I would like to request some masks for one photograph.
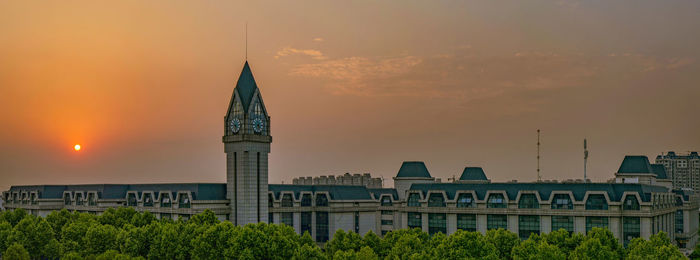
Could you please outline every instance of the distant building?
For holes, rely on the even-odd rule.
[[[101,215],[108,208],[124,206],[151,212],[158,218],[188,218],[209,208],[221,220],[226,220],[238,225],[265,222],[288,225],[299,233],[309,232],[317,242],[322,243],[332,238],[336,230],[341,229],[363,234],[372,231],[381,235],[396,229],[419,228],[431,234],[439,233],[452,234],[458,230],[477,231],[484,233],[488,230],[501,228],[512,231],[524,239],[533,234],[541,234],[560,229],[585,234],[595,227],[608,228],[618,240],[626,244],[635,237],[647,238],[663,230],[682,248],[693,249],[698,239],[698,197],[693,191],[673,189],[667,172],[650,164],[647,156],[626,156],[611,183],[570,182],[496,183],[490,181],[481,167],[466,167],[459,179],[444,183],[432,176],[422,161],[404,161],[394,178],[394,188],[382,188],[382,181],[365,174],[297,178],[290,184],[268,184],[268,155],[271,141],[269,116],[247,61],[234,90],[224,121],[224,134],[222,138],[226,155],[226,183],[53,185],[13,186],[2,194],[5,209],[23,208],[33,215],[46,216],[52,211],[64,209]]]
[[[692,189],[696,191],[700,191],[700,157],[697,152],[691,152],[687,154],[677,154],[671,150],[668,153],[656,156],[656,163],[664,166],[673,184],[673,189],[680,189],[685,188]]]

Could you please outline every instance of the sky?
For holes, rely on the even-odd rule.
[[[225,182],[225,156],[221,139],[226,108],[246,58],[245,23],[248,28],[247,57],[270,115],[273,140],[269,160],[269,183],[290,183],[294,177],[366,172],[383,177],[388,187],[403,161],[424,161],[433,176],[444,180],[459,175],[465,166],[481,166],[492,181],[534,181],[537,177],[537,129],[541,129],[541,179],[571,179],[583,177],[583,138],[589,139],[588,177],[596,182],[611,179],[625,155],[646,155],[652,158],[665,151],[700,151],[700,1],[569,1],[547,0],[519,1],[162,1],[0,1],[0,191],[12,185],[41,184]],[[82,144],[81,152],[73,151],[73,144]]]

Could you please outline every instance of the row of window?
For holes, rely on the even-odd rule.
[[[316,212],[316,242],[326,242],[329,238],[329,217],[328,212]],[[300,231],[302,235],[306,232],[312,235],[312,212],[300,212]],[[280,219],[279,223],[292,227],[294,227],[294,213],[290,212],[280,212]],[[355,232],[359,234],[359,212],[356,212],[354,217],[355,223]],[[273,213],[269,213],[269,223],[274,223]]]
[[[586,202],[586,210],[608,210],[608,204],[604,195],[600,194],[590,194]],[[552,200],[551,209],[573,209],[573,203],[568,194],[555,194]],[[540,208],[540,204],[535,194],[522,194],[518,203],[518,207],[522,209],[536,209]],[[507,208],[507,203],[502,193],[494,193],[489,195],[487,202],[487,208]],[[470,193],[461,193],[457,199],[457,208],[475,208],[476,204],[472,194]],[[444,196],[439,193],[431,193],[428,198],[428,207],[446,207]],[[640,210],[640,205],[635,195],[627,195],[623,203],[623,210]],[[407,207],[421,207],[420,194],[416,193],[410,193],[407,202]]]
[[[518,234],[521,239],[525,239],[529,238],[531,234],[540,234],[541,225],[540,216],[532,215],[520,215],[518,218]],[[623,236],[625,240],[625,245],[632,239],[640,236],[640,217],[623,217]],[[447,227],[446,213],[428,213],[428,231],[431,235],[439,232],[446,233]],[[551,221],[551,226],[552,230],[556,230],[563,229],[569,232],[574,232],[574,216],[552,216]],[[477,222],[475,214],[457,214],[457,229],[468,231],[477,231]],[[496,229],[508,229],[508,215],[501,215],[493,214],[487,216],[487,230]],[[593,227],[608,228],[608,217],[586,217],[586,232],[590,231]],[[422,213],[416,212],[408,212],[408,228],[422,228]]]
[[[316,194],[315,206],[320,207],[328,206],[328,199],[326,194]],[[292,194],[283,194],[280,205],[282,207],[293,207],[293,199]],[[312,198],[311,194],[303,194],[301,200],[301,207],[312,207]],[[272,194],[268,194],[268,207],[270,208],[274,207],[274,202]]]

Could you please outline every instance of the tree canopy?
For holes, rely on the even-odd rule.
[[[213,212],[208,210],[185,220],[158,220],[149,212],[140,213],[131,208],[108,209],[99,216],[86,213],[70,212],[66,210],[56,211],[45,217],[37,217],[20,210],[0,212],[0,254],[3,259],[276,259],[316,259],[320,260],[341,259],[546,259],[550,260],[569,259],[684,259],[683,255],[664,232],[652,236],[647,240],[640,238],[633,239],[627,248],[623,247],[608,229],[593,228],[587,235],[560,230],[541,235],[533,234],[529,239],[522,241],[517,234],[502,229],[490,230],[485,234],[460,230],[448,236],[441,233],[431,235],[419,229],[405,229],[389,232],[382,238],[371,231],[363,235],[338,229],[331,240],[322,245],[315,243],[308,232],[299,236],[290,226],[262,223],[237,226],[227,221],[219,221]],[[700,254],[692,253],[691,258]]]

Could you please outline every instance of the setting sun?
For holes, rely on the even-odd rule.
[[[80,144],[76,144],[74,147],[75,152],[76,151],[80,151],[81,149],[81,145]]]

